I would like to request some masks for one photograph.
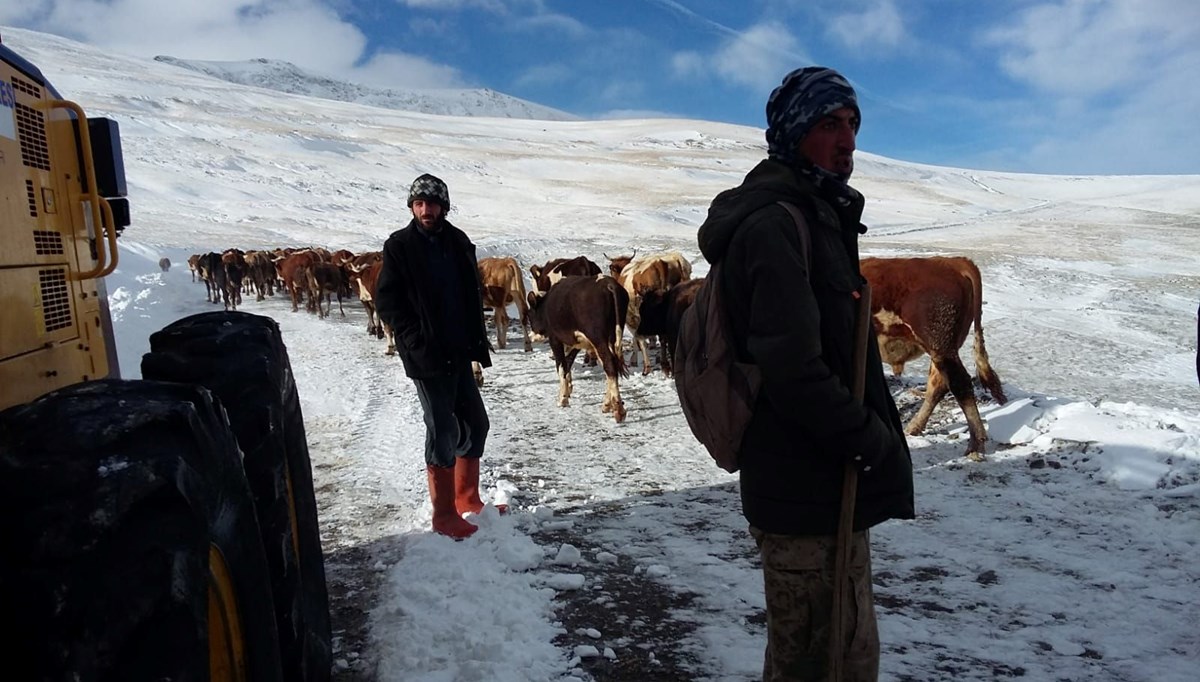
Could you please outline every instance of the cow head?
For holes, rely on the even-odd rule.
[[[636,248],[631,255],[627,256],[610,257],[606,254],[602,254],[609,260],[609,271],[614,278],[618,278],[623,270],[636,256]]]
[[[548,325],[547,326],[545,311],[543,306],[546,296],[544,292],[530,291],[527,295],[528,308],[527,317],[530,325],[530,329],[536,334],[546,336]]]

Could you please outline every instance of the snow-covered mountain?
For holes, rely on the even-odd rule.
[[[157,56],[154,61],[190,70],[233,83],[275,90],[288,93],[384,108],[433,114],[564,121],[578,119],[574,115],[507,95],[490,89],[401,89],[379,88],[318,75],[286,61],[262,58],[243,61],[212,61],[179,59],[171,56]]]

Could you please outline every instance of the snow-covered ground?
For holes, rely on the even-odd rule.
[[[965,422],[954,403],[944,402],[924,435],[910,438],[916,472],[918,519],[881,525],[872,532],[884,680],[1194,680],[1200,655],[1200,397],[1195,366],[1200,267],[1200,176],[1085,177],[1033,176],[922,166],[860,153],[854,184],[868,196],[863,255],[959,254],[973,257],[983,269],[987,347],[1011,401],[1002,407],[980,398],[993,446],[983,464],[963,460]],[[493,426],[483,464],[488,498],[510,503],[508,517],[484,510],[479,534],[460,544],[432,534],[423,460],[424,429],[413,386],[366,328],[358,302],[346,302],[346,316],[319,320],[278,298],[242,307],[279,320],[299,387],[319,498],[337,641],[337,680],[539,682],[553,680],[752,680],[760,669],[764,641],[762,585],[753,545],[740,514],[736,478],[718,470],[688,432],[670,382],[658,374],[621,381],[630,417],[620,426],[601,413],[602,374],[577,366],[572,406],[557,408],[554,363],[545,345],[526,355],[517,344],[497,353],[483,390]],[[183,262],[199,251],[309,245],[371,251],[407,219],[404,190],[415,175],[430,171],[448,181],[457,223],[487,255],[513,255],[526,267],[555,256],[586,255],[604,266],[606,254],[681,249],[704,274],[694,235],[713,195],[736,182],[763,155],[762,130],[696,121],[557,122],[445,117],[384,110],[231,85],[157,62],[106,54],[50,36],[4,28],[4,42],[40,67],[65,96],[120,122],[134,221],[121,239],[121,265],[108,283],[124,374],[135,378],[149,334],[181,316],[213,308]],[[892,384],[903,414],[912,415],[925,364],[915,363]],[[156,263],[165,255],[176,265],[163,274]]]

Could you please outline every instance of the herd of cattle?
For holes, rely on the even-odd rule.
[[[550,346],[559,379],[559,406],[568,406],[572,391],[572,367],[580,350],[585,351],[585,362],[601,366],[607,382],[601,409],[622,423],[627,414],[618,383],[639,357],[644,376],[654,371],[648,353],[652,339],[658,339],[660,369],[668,377],[681,317],[705,279],[692,279],[691,263],[679,252],[636,255],[608,257],[608,274],[587,257],[559,258],[528,267],[533,290],[526,292],[524,274],[515,257],[480,258],[478,265],[484,311],[493,311],[497,349],[507,348],[510,305],[517,309],[525,352],[533,351],[534,340],[545,340]],[[981,326],[982,288],[980,272],[970,259],[959,257],[925,258],[863,258],[862,272],[872,286],[872,310],[881,356],[898,378],[906,363],[927,354],[931,360],[923,404],[905,429],[913,436],[922,432],[936,406],[948,392],[953,393],[967,420],[969,435],[967,457],[981,459],[987,434],[978,410],[973,383],[958,353],[973,325],[975,364],[980,383],[1001,405],[1007,400],[988,358]],[[334,296],[344,316],[343,299],[357,297],[367,313],[367,333],[387,341],[386,354],[395,355],[395,339],[387,325],[376,316],[372,300],[382,263],[381,253],[309,248],[195,254],[187,260],[194,279],[206,284],[208,300],[236,310],[244,293],[261,301],[279,291],[289,295],[294,313],[301,306],[322,318],[330,313]],[[626,330],[631,333],[631,357],[627,364],[623,344]],[[476,365],[476,379],[482,384],[482,370]]]

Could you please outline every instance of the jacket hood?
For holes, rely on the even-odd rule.
[[[710,206],[707,217],[698,232],[699,248],[709,264],[719,262],[724,256],[737,228],[748,216],[762,208],[778,201],[786,201],[797,204],[809,195],[824,196],[816,184],[784,163],[771,159],[765,159],[749,172],[740,186],[722,192],[715,197]],[[861,195],[844,184],[842,192],[857,199],[858,207],[861,213]]]

